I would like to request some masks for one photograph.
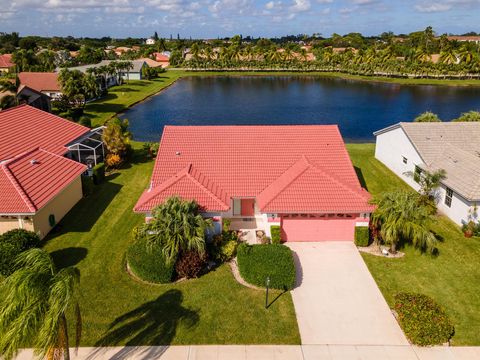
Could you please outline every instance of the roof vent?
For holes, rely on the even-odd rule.
[[[176,151],[175,155],[178,156],[182,155],[181,154],[181,152],[180,151]]]
[[[39,161],[35,159],[31,159],[33,160],[30,160],[30,163],[33,165],[39,164]]]

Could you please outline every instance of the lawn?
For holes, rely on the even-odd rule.
[[[404,291],[423,293],[430,296],[443,306],[455,325],[455,334],[452,341],[454,345],[480,345],[480,268],[478,264],[480,257],[480,239],[465,239],[459,228],[446,217],[438,217],[431,229],[443,240],[438,246],[440,254],[435,258],[408,247],[401,249],[407,255],[401,259],[387,259],[366,254],[361,254],[390,306],[393,306],[393,297],[396,293]],[[387,190],[409,188],[402,181],[374,158],[374,144],[350,144],[348,148],[354,165],[366,184],[370,192],[374,195]]]
[[[61,223],[61,227],[56,233],[51,234],[45,247],[52,253],[59,266],[76,264],[81,272],[81,301],[84,329],[82,346],[103,345],[217,344],[300,344],[300,339],[291,294],[272,291],[271,300],[279,296],[267,311],[264,307],[265,292],[243,287],[235,281],[227,264],[200,278],[172,285],[147,285],[135,281],[125,272],[125,252],[132,239],[131,233],[133,228],[142,222],[142,216],[133,213],[132,209],[139,196],[148,183],[154,163],[148,160],[141,151],[137,149],[132,164],[109,177],[107,182],[100,186],[95,194],[81,201]]]

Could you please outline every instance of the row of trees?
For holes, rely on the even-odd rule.
[[[480,112],[478,111],[470,111],[463,113],[457,118],[452,120],[454,122],[480,122]],[[430,112],[432,111],[428,111],[421,114],[414,119],[414,122],[440,122],[442,121],[437,114]]]

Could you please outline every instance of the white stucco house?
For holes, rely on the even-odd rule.
[[[146,45],[154,45],[156,42],[156,40],[152,38],[149,38],[145,41]]]
[[[376,137],[376,144],[375,157],[417,191],[419,189],[418,178],[424,170],[431,172],[441,169],[446,170],[446,178],[442,183],[435,195],[437,201],[438,209],[456,223],[462,225],[472,220],[478,222],[477,206],[480,202],[480,123],[472,122],[406,123],[401,122],[373,133]]]

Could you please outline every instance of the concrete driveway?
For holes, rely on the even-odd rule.
[[[296,253],[297,279],[297,286],[292,292],[294,304],[301,336],[302,344],[357,345],[409,345],[405,337],[354,244],[350,242],[319,242],[317,243],[290,243],[286,244]]]

